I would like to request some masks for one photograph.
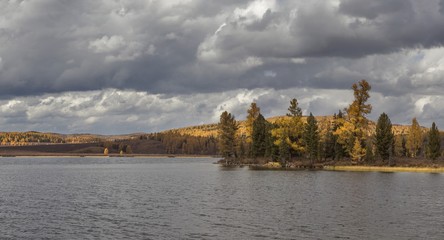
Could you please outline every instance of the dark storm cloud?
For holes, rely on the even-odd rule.
[[[386,15],[401,12],[412,13],[412,6],[409,1],[401,0],[375,0],[371,1],[359,0],[344,0],[340,2],[339,11],[346,14],[352,16],[359,17],[363,17],[369,19],[374,19],[381,15]]]
[[[444,40],[444,21],[442,2],[437,0],[424,2],[397,0],[382,1],[344,0],[338,3],[334,1],[188,1],[57,1],[53,0],[25,1],[11,1],[0,2],[1,19],[0,24],[0,93],[4,95],[30,95],[48,92],[79,91],[109,88],[127,88],[162,93],[216,92],[239,88],[273,87],[282,88],[300,86],[313,87],[342,88],[347,85],[336,81],[334,76],[356,80],[367,73],[353,74],[354,68],[341,72],[339,68],[332,72],[333,77],[321,73],[327,66],[334,65],[336,58],[357,59],[376,54],[392,53],[407,49],[427,48],[441,46]],[[307,63],[302,67],[289,68],[294,58],[307,58]],[[279,70],[278,77],[272,81],[262,74],[272,68]]]

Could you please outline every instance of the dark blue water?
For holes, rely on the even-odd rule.
[[[77,158],[0,158],[0,237],[20,239],[204,239],[444,239],[444,174],[408,173],[368,173],[309,171],[252,171],[245,168],[226,169],[213,164],[214,159]]]

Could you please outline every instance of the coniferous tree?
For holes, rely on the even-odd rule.
[[[225,111],[221,114],[220,119],[220,121],[218,125],[219,143],[219,149],[221,154],[225,159],[235,157],[236,149],[236,134],[238,127],[238,125],[233,115],[232,115],[226,111]]]
[[[395,156],[400,157],[405,157],[407,152],[406,145],[406,141],[404,136],[402,135],[399,135],[395,136],[395,141],[394,152]]]
[[[420,150],[423,143],[423,136],[421,128],[416,118],[412,118],[412,126],[410,127],[410,131],[408,136],[407,143],[408,152],[412,158],[416,158],[416,157]]]
[[[272,130],[272,134],[275,139],[274,144],[280,148],[285,149],[288,145],[289,149],[289,154],[288,159],[291,159],[292,155],[300,155],[304,150],[303,141],[302,137],[304,129],[304,125],[302,121],[302,111],[298,105],[297,99],[293,99],[290,101],[290,105],[288,109],[287,118],[282,118],[278,119],[275,123],[276,127]],[[284,149],[283,154],[279,154],[282,160],[282,157],[287,158],[287,151]]]
[[[319,134],[318,129],[317,122],[311,112],[309,116],[307,119],[307,124],[305,125],[304,134],[304,142],[306,147],[306,151],[311,162],[313,164],[315,159],[318,157],[319,141]]]
[[[243,135],[239,136],[238,137],[238,152],[237,154],[238,158],[243,159],[247,156],[246,145],[246,143],[245,136]]]
[[[276,140],[274,136],[271,133],[274,127],[275,126],[267,121],[266,122],[265,141],[266,147],[264,156],[274,161],[277,159],[278,155],[278,148],[274,143]]]
[[[332,130],[332,128],[331,119],[327,117],[322,117],[318,123],[319,141],[318,154],[318,158],[321,162],[322,161],[326,160],[328,156],[327,151],[329,146],[330,136],[331,135],[333,135]]]
[[[300,107],[299,108],[297,99],[293,98],[290,102],[290,106],[288,108],[289,113],[285,114],[289,117],[301,117],[302,115],[302,111]]]
[[[428,134],[427,154],[427,156],[429,159],[436,160],[441,154],[441,149],[440,151],[441,144],[439,131],[434,121],[432,124],[432,126]]]
[[[374,158],[373,147],[372,141],[370,140],[369,139],[366,143],[366,146],[365,159],[367,163],[373,162]]]
[[[267,147],[267,122],[261,113],[259,115],[253,123],[252,142],[252,156],[256,158],[257,157],[264,157]]]
[[[253,126],[254,122],[258,117],[260,114],[260,109],[255,102],[252,102],[249,109],[247,111],[247,115],[245,124],[246,134],[246,139],[245,137],[246,142],[246,146],[247,154],[245,154],[249,157],[254,157],[253,155],[252,144]]]
[[[322,150],[324,151],[324,156],[326,159],[331,158],[329,159],[334,159],[335,157],[335,137],[336,137],[333,133],[332,129],[330,129],[326,134],[324,146]]]
[[[384,161],[388,159],[392,154],[394,143],[394,135],[392,131],[392,125],[390,120],[387,114],[383,113],[382,113],[378,119],[376,127],[375,143],[376,145],[377,155]]]
[[[279,158],[282,165],[283,166],[285,166],[287,161],[290,159],[290,146],[287,141],[287,136],[283,134],[283,135],[280,136],[281,138],[278,145],[279,149]]]

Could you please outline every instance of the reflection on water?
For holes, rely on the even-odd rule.
[[[307,171],[251,171],[246,168],[223,168],[213,164],[214,159],[77,158],[0,158],[0,235],[4,238],[35,238],[80,239],[90,238],[163,239],[339,239],[444,239],[444,174],[404,173],[368,173]]]

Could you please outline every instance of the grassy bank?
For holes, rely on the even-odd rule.
[[[381,172],[413,172],[434,173],[444,173],[444,167],[400,167],[378,166],[325,166],[324,165],[323,170],[332,171],[345,171],[366,172],[370,171]]]

